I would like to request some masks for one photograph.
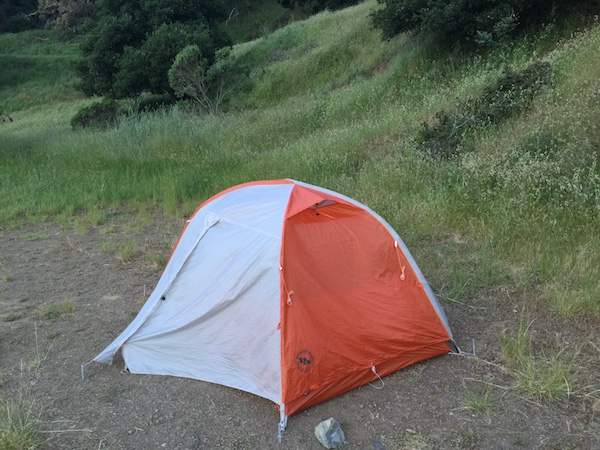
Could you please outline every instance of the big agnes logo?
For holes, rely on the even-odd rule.
[[[310,372],[313,366],[313,362],[314,360],[313,356],[311,352],[305,349],[298,351],[296,358],[296,365],[298,370],[304,373]]]

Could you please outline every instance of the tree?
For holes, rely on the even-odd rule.
[[[384,38],[390,38],[402,32],[416,32],[431,36],[440,42],[452,45],[489,46],[507,41],[525,28],[552,20],[558,17],[582,11],[582,5],[592,6],[596,4],[596,0],[377,0],[385,7],[372,14],[374,25],[382,30]]]
[[[168,73],[169,83],[176,95],[181,98],[188,96],[197,101],[205,111],[211,114],[218,114],[225,92],[225,75],[229,67],[229,48],[224,48],[218,52],[216,61],[213,65],[209,65],[209,61],[205,58],[197,45],[189,45],[178,54]]]
[[[30,28],[34,25],[27,19],[26,15],[32,13],[36,8],[37,0],[0,0],[0,32],[18,32]]]
[[[308,14],[315,14],[326,9],[331,10],[336,10],[341,9],[358,4],[361,0],[279,0],[279,2],[284,8],[291,9],[298,8]]]
[[[227,17],[223,0],[99,0],[97,4],[98,11],[96,21],[88,23],[88,34],[82,45],[84,60],[76,67],[81,80],[80,86],[86,95],[101,95],[113,98],[123,98],[137,95],[144,91],[159,94],[171,91],[167,77],[167,73],[178,52],[186,46],[192,44],[197,45],[211,63],[214,59],[215,50],[230,44],[230,39],[217,27],[217,22]]]

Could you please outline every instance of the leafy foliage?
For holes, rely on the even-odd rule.
[[[457,0],[377,0],[386,7],[372,14],[375,26],[381,29],[385,38],[390,38],[402,32],[420,32],[434,37],[438,42],[450,45],[471,45],[488,47],[507,42],[520,31],[532,25],[541,24],[561,16],[582,12],[590,13],[599,7],[594,0],[499,0],[479,1]],[[590,7],[586,12],[585,6]]]
[[[279,0],[279,2],[284,8],[291,9],[297,8],[308,14],[315,14],[323,10],[337,10],[354,5],[360,2],[362,0],[285,0]]]
[[[38,0],[38,8],[34,15],[39,24],[47,28],[51,27],[66,28],[72,28],[82,23],[86,18],[90,18],[94,16],[96,11],[95,3],[91,0]]]
[[[76,67],[81,80],[81,88],[87,96],[97,94],[117,98],[131,97],[146,91],[159,94],[170,90],[167,78],[167,72],[178,52],[187,45],[196,44],[212,63],[216,49],[229,45],[229,38],[217,27],[216,22],[226,17],[221,0],[194,0],[190,2],[161,0],[152,0],[141,2],[130,0],[105,0],[98,3],[99,12],[96,22],[90,24],[87,36],[82,45],[84,60]]]
[[[447,159],[457,155],[464,131],[479,126],[497,124],[515,115],[529,107],[538,92],[551,81],[552,69],[550,63],[537,61],[519,73],[514,71],[509,66],[506,70],[505,74],[494,83],[486,87],[481,95],[458,104],[456,110],[452,112],[441,111],[437,113],[432,124],[424,122],[418,134],[417,139],[423,152],[429,156],[435,158]]]
[[[112,100],[103,100],[92,105],[82,109],[72,118],[71,123],[72,128],[106,128],[115,124],[117,119],[118,111],[118,104]]]
[[[171,87],[177,96],[181,98],[188,96],[195,100],[208,112],[214,114],[218,112],[219,104],[223,96],[223,85],[222,81],[214,90],[216,92],[212,95],[214,80],[208,72],[209,66],[208,60],[203,56],[201,51],[197,45],[189,45],[182,50],[177,56],[168,73],[169,82]]]
[[[35,11],[37,0],[0,0],[0,32],[17,32],[32,28],[32,23],[26,17],[25,15]]]

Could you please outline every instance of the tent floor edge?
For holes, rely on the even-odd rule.
[[[405,352],[400,355],[376,365],[376,374],[370,366],[354,372],[341,379],[329,383],[298,398],[287,401],[286,406],[285,415],[290,416],[305,409],[372,382],[413,364],[444,354],[451,353],[453,349],[445,340],[431,345],[427,347]]]

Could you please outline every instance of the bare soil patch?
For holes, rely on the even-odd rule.
[[[277,440],[278,411],[271,402],[238,390],[195,380],[172,377],[122,374],[123,362],[118,358],[112,366],[91,363],[85,370],[86,380],[82,381],[80,366],[94,357],[129,324],[162,274],[147,257],[152,252],[168,255],[183,226],[183,220],[166,221],[155,216],[152,224],[136,232],[118,221],[109,227],[93,227],[82,235],[53,223],[24,224],[20,229],[0,228],[0,389],[3,396],[20,392],[32,399],[42,418],[46,449],[320,449],[313,432],[318,422],[333,416],[342,424],[347,440],[346,449],[463,449],[600,448],[599,404],[590,399],[573,398],[567,402],[543,403],[524,398],[498,367],[472,358],[448,355],[423,362],[384,378],[385,388],[378,390],[368,385],[291,416],[281,446]],[[503,289],[470,301],[470,305],[443,302],[453,332],[462,349],[471,351],[471,339],[475,339],[477,356],[487,361],[500,364],[500,337],[504,329],[518,329],[523,299]],[[580,357],[600,359],[600,322],[596,319],[558,321],[550,314],[536,309],[531,332],[578,346]],[[489,407],[480,413],[467,407],[465,397],[484,393],[489,396]],[[138,244],[132,260],[123,263],[117,256],[119,245],[133,241]],[[591,372],[582,376],[600,390],[598,363],[587,364]],[[48,305],[62,305],[71,302],[75,309],[47,315]]]

